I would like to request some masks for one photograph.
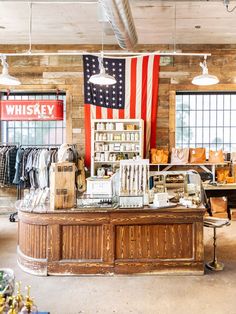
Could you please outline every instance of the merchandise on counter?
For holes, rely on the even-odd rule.
[[[158,171],[150,178],[150,182],[153,182],[153,187],[150,191],[150,203],[154,198],[155,193],[161,193],[158,195],[165,197],[164,202],[168,201],[165,193],[168,193],[168,200],[172,203],[177,203],[179,202],[183,205],[189,207],[196,207],[200,205],[203,201],[203,197],[201,183],[201,179],[199,175],[196,171],[192,170],[190,171]],[[156,207],[166,207],[165,204],[160,204]],[[162,201],[162,198],[159,199]]]
[[[119,207],[122,208],[142,208],[144,205],[144,199],[143,195],[135,195],[129,196],[121,195],[119,198]]]
[[[50,210],[59,209],[69,209],[74,207],[75,203],[75,164],[71,162],[62,162],[58,163],[52,163],[50,171]]]
[[[112,196],[106,195],[100,194],[102,195],[96,194],[98,195],[84,193],[77,201],[77,203],[79,207],[90,208],[95,208],[93,207],[102,208],[116,208],[118,205],[118,200],[117,196]]]
[[[192,163],[205,163],[206,161],[206,152],[205,148],[190,148],[189,153],[189,162]]]
[[[136,203],[136,197],[133,201],[132,198],[134,196],[142,196],[144,205],[148,205],[149,185],[149,160],[145,159],[140,159],[138,160],[122,160],[120,164],[120,172],[119,193],[120,197],[126,196],[126,198],[121,199],[122,207],[129,206],[132,204]],[[124,202],[128,202],[125,204]]]
[[[118,186],[117,188],[118,180],[118,173],[116,173],[111,176],[112,177],[90,177],[86,179],[87,181],[87,187],[86,194],[93,195],[97,195],[116,196],[118,193]]]
[[[165,193],[156,193],[154,194],[153,205],[157,207],[164,207],[168,205],[169,203],[168,193],[164,192]]]
[[[184,164],[188,163],[189,157],[189,148],[172,148],[171,159],[171,163],[174,164]]]
[[[223,150],[221,149],[217,151],[214,151],[210,150],[209,153],[209,162],[214,163],[223,163],[224,161],[224,157]]]
[[[39,212],[48,208],[49,206],[49,198],[50,194],[49,192],[49,188],[45,188],[43,189],[30,189],[29,193],[26,193],[23,199],[24,200],[18,201],[16,203],[16,208],[18,208],[18,207],[24,210],[31,211],[39,211]]]

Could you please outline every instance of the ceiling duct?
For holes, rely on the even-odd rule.
[[[133,19],[132,16],[131,9],[129,4],[129,0],[101,0],[99,1],[103,8],[106,16],[108,20],[111,25],[114,32],[117,40],[120,47],[124,49],[132,49],[137,44],[138,40]]]

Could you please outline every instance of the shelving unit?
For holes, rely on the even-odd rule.
[[[138,156],[143,157],[143,144],[144,124],[142,119],[92,119],[91,140],[91,175],[93,176],[97,174],[97,168],[103,164],[110,167],[115,168],[119,168],[120,160],[125,159],[132,159],[138,157]]]

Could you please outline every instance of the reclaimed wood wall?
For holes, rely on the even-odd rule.
[[[67,142],[79,144],[80,151],[84,153],[84,121],[83,98],[83,79],[82,56],[32,56],[30,57],[8,57],[10,74],[16,76],[22,81],[22,85],[18,87],[14,87],[14,90],[45,91],[54,91],[58,88],[67,92]],[[174,146],[174,137],[175,128],[174,124],[175,112],[174,107],[176,90],[200,90],[199,88],[191,84],[191,79],[201,72],[199,63],[204,58],[189,56],[177,56],[162,59],[162,64],[160,70],[159,101],[157,124],[157,146]],[[201,88],[201,90],[234,90],[236,86],[236,45],[219,46],[213,45],[187,45],[176,47],[183,52],[204,52],[213,54],[208,59],[208,64],[209,72],[218,76],[220,80],[220,84],[210,87]],[[76,50],[91,51],[98,51],[102,48],[99,46],[80,46],[76,45],[58,46],[33,46],[32,51],[38,51],[47,52]],[[0,52],[16,52],[27,51],[27,46],[0,46]],[[172,46],[141,46],[136,49],[142,51],[173,50]],[[105,50],[117,49],[117,46],[106,46]],[[6,91],[6,86],[0,86],[0,91]]]

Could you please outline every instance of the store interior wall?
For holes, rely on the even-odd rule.
[[[168,57],[162,58],[159,78],[159,100],[157,122],[157,146],[168,147],[174,146],[173,114],[174,96],[175,91],[195,90],[234,90],[236,86],[236,45],[178,45],[178,51],[187,52],[192,52],[211,53],[212,55],[207,60],[210,74],[217,75],[220,80],[220,84],[212,86],[198,87],[191,84],[193,76],[201,74],[201,70],[199,63],[204,58],[193,56],[184,56]],[[83,90],[83,75],[82,56],[55,56],[26,56],[8,57],[9,69],[10,74],[17,77],[22,81],[22,85],[14,87],[14,91],[18,90],[25,91],[56,91],[57,89],[65,91],[67,95],[67,124],[66,132],[67,142],[78,144],[79,151],[83,155],[85,146]],[[32,51],[48,52],[65,51],[98,51],[102,48],[99,46],[84,46],[76,45],[60,46],[56,45],[52,46],[37,45],[32,47]],[[172,51],[173,47],[165,45],[159,46],[137,46],[137,51]],[[27,51],[27,46],[14,46],[0,45],[0,52],[18,52]],[[103,50],[111,50],[118,49],[118,46],[105,46]],[[6,91],[6,86],[0,86],[0,91]]]

